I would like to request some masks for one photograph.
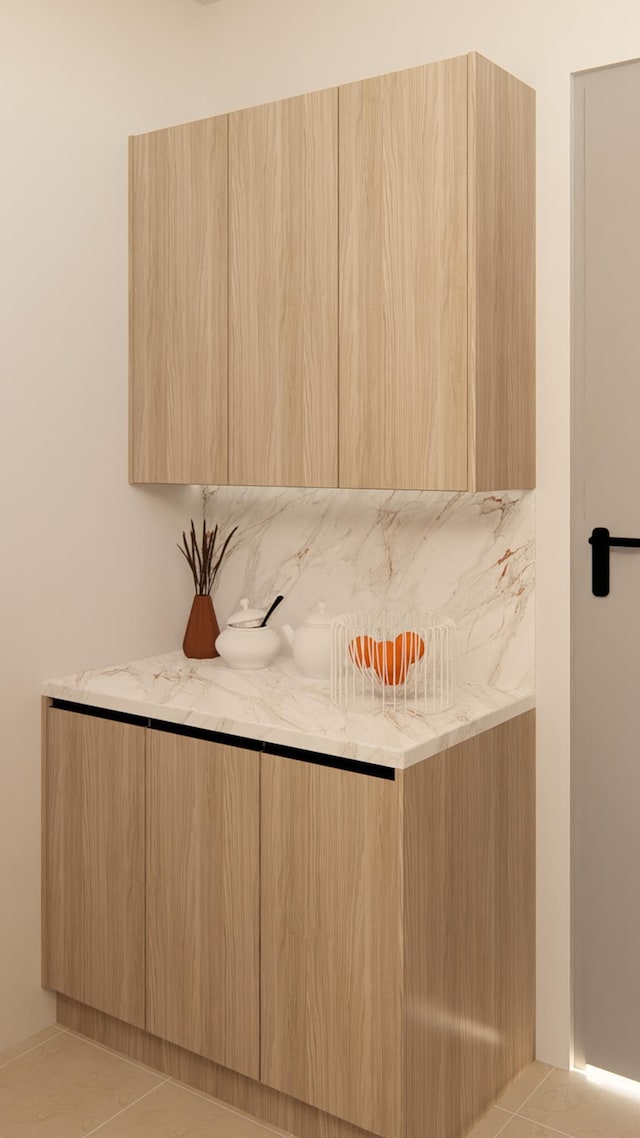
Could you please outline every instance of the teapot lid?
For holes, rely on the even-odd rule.
[[[250,603],[248,598],[243,598],[240,602],[240,610],[232,614],[228,619],[227,623],[229,627],[258,627],[262,621],[265,615],[265,610],[260,610],[253,608],[249,608]]]
[[[303,627],[319,627],[326,628],[330,626],[333,619],[331,615],[326,613],[326,602],[320,600],[315,608],[308,613],[303,623]]]

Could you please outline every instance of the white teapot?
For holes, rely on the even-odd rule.
[[[240,601],[241,610],[229,617],[227,626],[216,639],[215,646],[220,656],[228,667],[238,670],[256,670],[266,668],[276,656],[281,646],[280,638],[277,632],[268,626],[260,626],[266,612],[249,608],[249,600],[245,598]]]
[[[309,612],[303,624],[295,631],[288,625],[282,626],[282,632],[292,647],[294,660],[302,673],[307,677],[326,680],[330,674],[332,640],[331,617],[326,612],[326,603],[321,601],[313,611]]]

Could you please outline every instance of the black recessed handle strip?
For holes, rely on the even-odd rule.
[[[588,541],[592,548],[592,592],[594,596],[603,597],[608,596],[610,591],[610,547],[635,548],[640,548],[640,539],[630,538],[612,537],[608,529],[604,527],[595,527]]]
[[[333,768],[356,774],[392,781],[396,780],[396,768],[345,757],[332,755],[256,739],[242,737],[165,720],[158,720],[120,711],[52,697],[51,708],[128,724],[158,731],[203,740],[304,762],[309,764]]]

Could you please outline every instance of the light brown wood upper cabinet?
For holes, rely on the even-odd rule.
[[[228,471],[227,418],[227,115],[131,138],[130,152],[130,482],[226,484]]]
[[[475,53],[339,88],[340,149],[340,486],[456,490],[523,488],[534,485],[534,258],[535,130],[534,91]]]
[[[340,485],[355,487],[467,487],[467,261],[466,232],[467,196],[467,59],[462,58],[349,85],[340,89]]]
[[[337,486],[337,409],[338,401],[337,350],[338,202],[337,195],[338,115],[337,88],[233,113],[229,118],[229,482],[239,485]]]
[[[254,1079],[259,1079],[259,758],[256,752],[223,746],[212,742],[152,730],[148,732],[147,821],[147,1031]]]
[[[535,351],[535,98],[534,91],[476,53],[132,139],[131,172],[131,481],[457,490],[528,488],[534,485]]]
[[[43,985],[137,1027],[145,1027],[145,875],[144,852],[145,806],[145,733],[144,728],[46,707],[43,722]]]

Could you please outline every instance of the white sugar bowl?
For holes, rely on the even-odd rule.
[[[228,667],[238,670],[259,670],[267,667],[277,655],[281,645],[280,637],[276,631],[268,626],[260,627],[266,611],[249,608],[249,599],[243,598],[240,603],[241,609],[229,617],[226,627],[216,639],[215,646],[220,656]]]
[[[332,636],[332,617],[326,613],[326,602],[319,602],[316,608],[308,613],[304,623],[294,631],[289,625],[284,625],[281,630],[291,645],[294,659],[301,672],[307,677],[319,679],[326,679],[330,676]]]

